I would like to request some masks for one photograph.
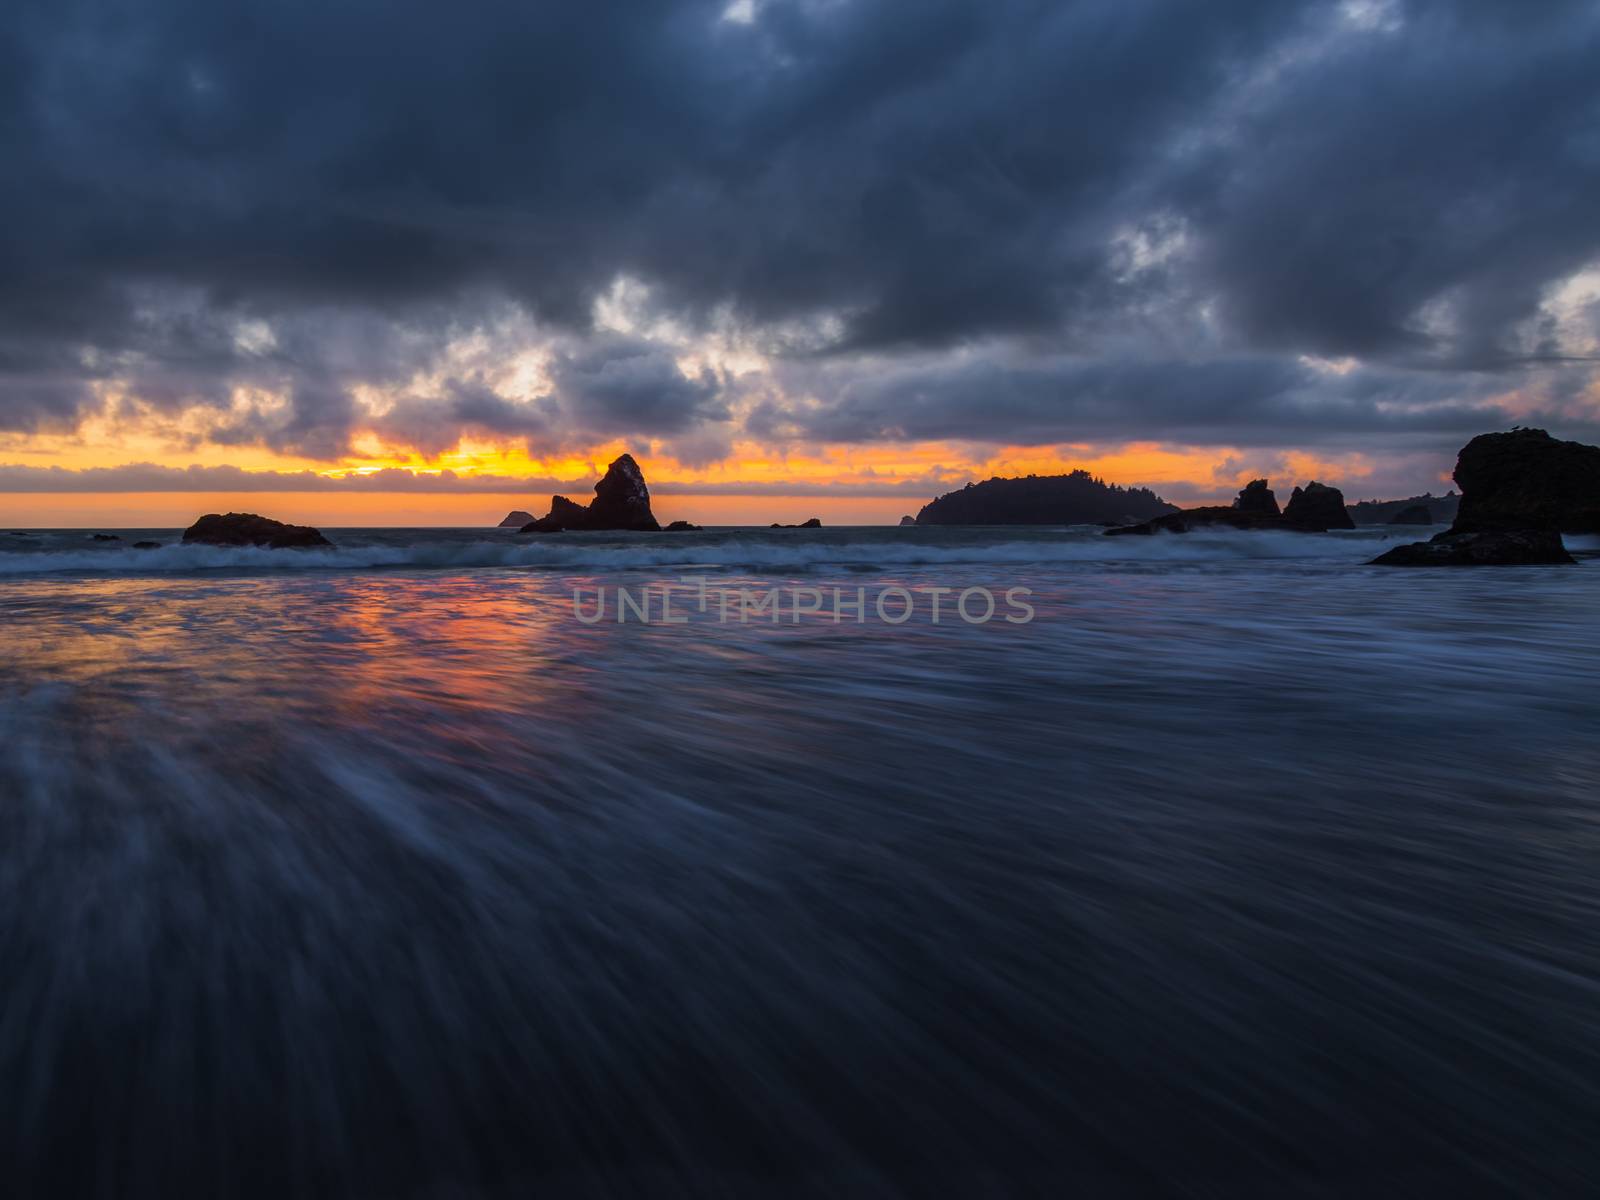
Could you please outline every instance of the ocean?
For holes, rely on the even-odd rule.
[[[1419,529],[1104,538],[1087,529],[837,528],[528,538],[503,530],[326,530],[338,550],[305,552],[181,547],[173,530],[0,534],[0,1179],[22,1196],[1039,1195],[1137,1196],[1573,1195],[1600,1190],[1600,542],[1571,541],[1579,567],[1390,571],[1361,564]]]

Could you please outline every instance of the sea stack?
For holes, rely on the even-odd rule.
[[[1477,436],[1461,450],[1453,477],[1463,493],[1452,528],[1427,542],[1396,547],[1372,561],[1372,565],[1405,566],[1526,565],[1566,565],[1576,563],[1561,541],[1561,533],[1600,533],[1600,447],[1555,439],[1542,429],[1521,429]]]
[[[535,520],[532,514],[521,510],[514,510],[496,528],[515,528],[519,530]]]
[[[1334,529],[1354,529],[1355,525],[1346,508],[1341,490],[1312,480],[1304,489],[1296,486],[1282,515],[1285,525],[1299,531],[1308,532],[1324,532]]]
[[[1267,515],[1275,517],[1280,515],[1280,509],[1274,493],[1270,488],[1266,479],[1257,479],[1249,482],[1234,501],[1233,507],[1241,513]]]
[[[182,536],[183,543],[235,547],[253,546],[274,549],[301,548],[329,548],[334,545],[314,528],[286,524],[254,514],[229,513],[225,515],[209,514],[200,518]]]
[[[649,493],[641,470],[631,455],[624,453],[610,464],[605,475],[595,486],[595,499],[586,507],[559,495],[553,497],[551,511],[543,518],[530,522],[521,529],[526,533],[543,533],[566,531],[659,531],[661,527],[651,511]]]

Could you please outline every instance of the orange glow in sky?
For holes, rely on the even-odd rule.
[[[709,465],[686,465],[650,441],[616,441],[553,457],[531,457],[523,447],[464,441],[452,450],[432,457],[358,438],[355,454],[331,464],[249,448],[179,445],[155,436],[101,436],[88,427],[73,436],[0,439],[0,464],[80,470],[146,462],[167,468],[230,466],[248,471],[300,472],[340,478],[395,467],[421,473],[452,472],[465,481],[481,476],[559,481],[530,488],[509,484],[471,492],[261,491],[0,492],[0,524],[34,528],[94,526],[163,528],[183,526],[205,511],[256,510],[285,520],[331,526],[496,524],[511,508],[543,514],[554,491],[585,501],[595,479],[618,453],[632,451],[646,472],[660,520],[684,519],[702,524],[764,524],[820,517],[829,524],[892,524],[940,494],[995,475],[1057,474],[1081,467],[1111,482],[1182,496],[1180,503],[1227,500],[1246,480],[1269,471],[1260,460],[1272,458],[1280,468],[1274,485],[1285,489],[1311,478],[1351,487],[1371,471],[1360,455],[1331,459],[1291,450],[1268,455],[1225,447],[1184,447],[1160,443],[987,447],[940,442],[863,446],[819,446],[786,453],[754,443],[736,443],[728,460]]]

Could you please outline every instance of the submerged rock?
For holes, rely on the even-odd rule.
[[[112,542],[119,542],[122,540],[119,536],[100,533],[95,533],[90,535],[90,541],[107,543]]]
[[[1372,561],[1371,565],[1403,566],[1559,565],[1575,564],[1574,560],[1564,547],[1560,534],[1549,530],[1519,530],[1510,531],[1444,532],[1429,541],[1396,547]]]
[[[145,540],[133,543],[133,548],[137,550],[151,550],[161,548],[162,543],[154,541]]]
[[[1342,490],[1312,481],[1303,489],[1296,486],[1282,515],[1285,525],[1299,531],[1310,532],[1323,532],[1333,529],[1354,529],[1355,525],[1347,510]]]
[[[1555,439],[1541,429],[1517,429],[1474,437],[1460,452],[1454,476],[1463,493],[1452,532],[1539,529],[1573,533],[1600,533],[1600,447]]]
[[[521,510],[515,510],[509,514],[496,528],[512,528],[521,529],[535,520],[532,514]]]
[[[1433,515],[1428,506],[1419,504],[1410,506],[1402,510],[1389,520],[1388,524],[1395,525],[1434,525]]]
[[[659,531],[660,527],[651,510],[648,490],[641,470],[631,455],[625,453],[612,462],[603,478],[595,486],[595,498],[587,507],[561,496],[552,497],[551,513],[522,527],[522,532],[597,531]]]
[[[182,541],[186,544],[202,544],[222,546],[253,546],[273,549],[331,547],[331,543],[315,528],[289,525],[253,514],[230,513],[225,515],[211,514],[202,517],[183,534]]]
[[[702,527],[684,520],[675,520],[665,527],[665,531],[672,532],[695,532],[702,531]]]
[[[1266,479],[1257,479],[1249,482],[1234,501],[1234,508],[1241,513],[1262,514],[1276,517],[1280,515],[1280,509],[1274,493],[1270,488]]]
[[[772,523],[770,528],[777,529],[799,529],[822,528],[822,523],[819,518],[813,517],[797,525],[791,524]]]

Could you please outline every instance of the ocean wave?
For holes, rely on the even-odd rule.
[[[762,568],[796,570],[829,566],[892,567],[955,564],[1037,564],[1087,562],[1195,562],[1267,559],[1363,559],[1384,539],[1361,536],[1226,531],[1104,539],[1097,532],[1021,538],[1006,535],[992,540],[885,539],[876,529],[873,536],[854,538],[844,530],[813,540],[761,535],[704,538],[644,536],[626,541],[567,538],[517,542],[425,540],[399,544],[354,544],[326,550],[277,550],[170,544],[154,550],[123,548],[13,551],[0,555],[0,577],[48,574],[164,574],[205,572],[354,571],[378,569],[453,570],[487,568],[618,570],[688,567]]]

